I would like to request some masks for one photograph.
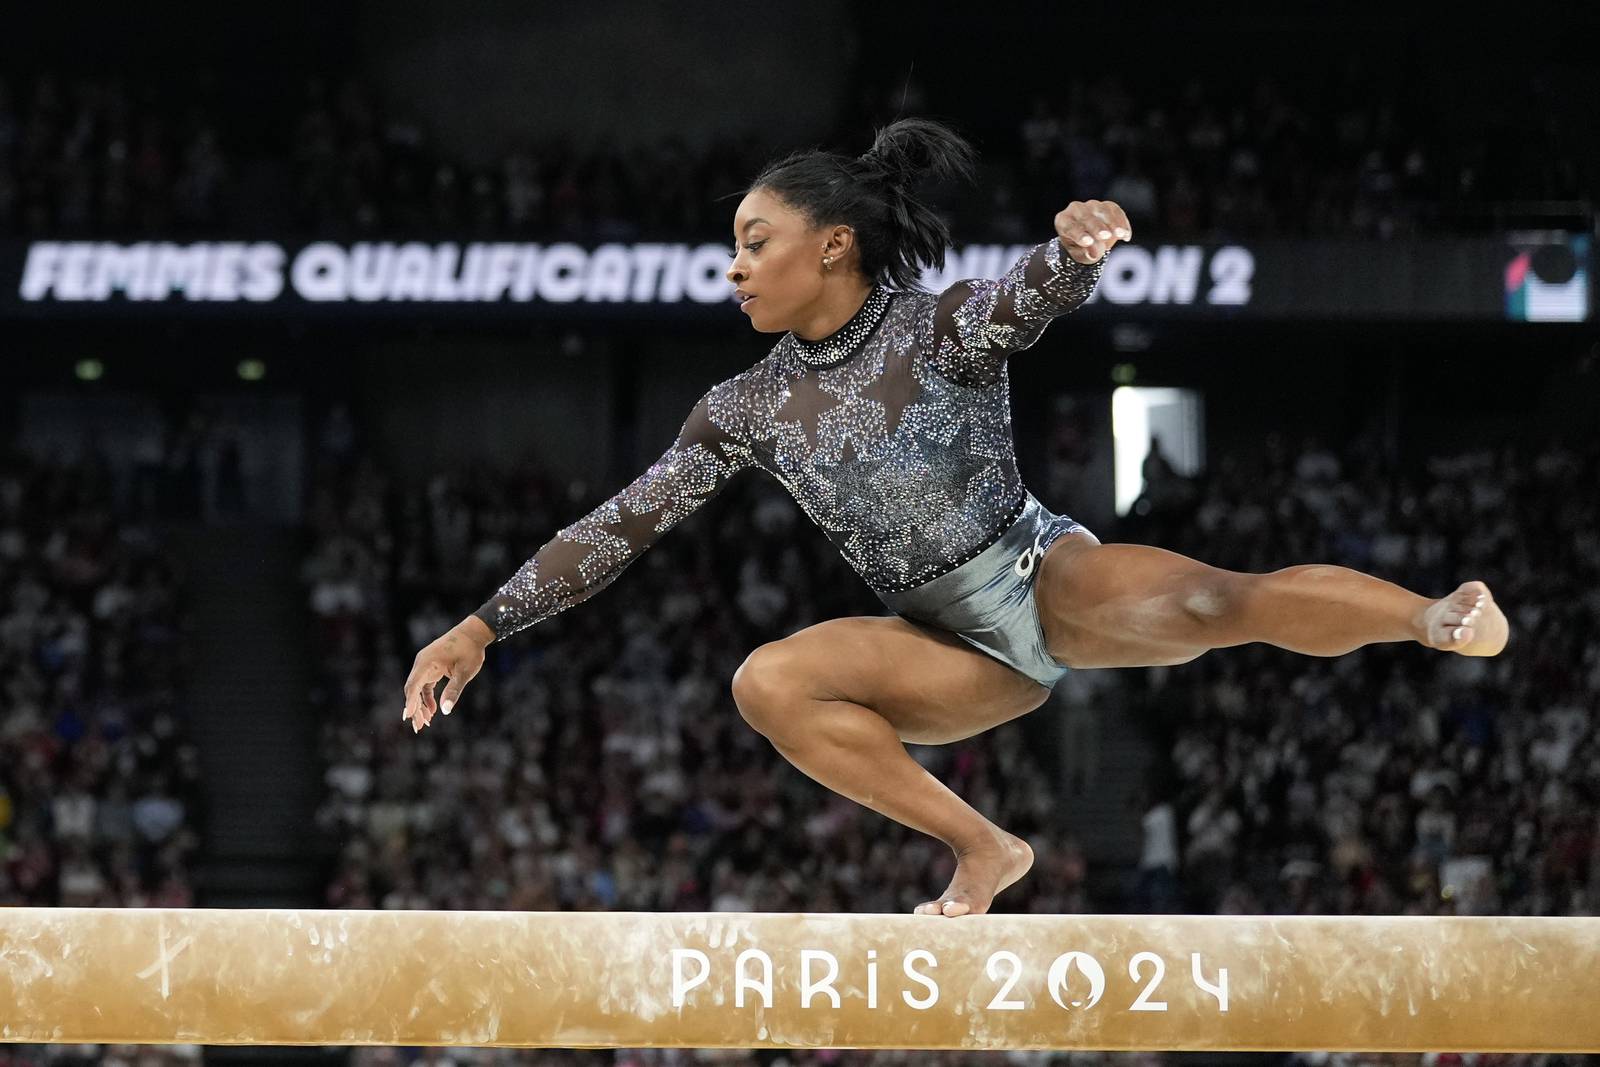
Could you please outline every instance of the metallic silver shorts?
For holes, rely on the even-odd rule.
[[[1050,513],[1029,493],[1020,514],[995,542],[953,570],[910,589],[877,595],[894,613],[916,621],[950,631],[982,651],[1050,688],[1069,670],[1049,655],[1032,589],[1044,553],[1059,536],[1082,526],[1068,517]]]

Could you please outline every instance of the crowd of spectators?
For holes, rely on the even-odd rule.
[[[204,1049],[199,1045],[13,1045],[0,1045],[0,1067],[195,1067],[204,1062]]]
[[[336,86],[316,78],[308,83],[292,138],[294,220],[317,233],[464,233],[482,236],[540,234],[597,241],[626,240],[646,235],[683,236],[725,232],[733,207],[717,199],[743,187],[765,159],[763,147],[754,135],[726,135],[708,144],[692,145],[674,134],[652,144],[584,144],[566,135],[510,146],[491,164],[474,167],[449,158],[430,143],[419,121],[387,106],[368,84],[346,78]]]
[[[100,462],[61,464],[13,453],[0,457],[0,846],[0,906],[188,907],[196,901],[190,873],[203,821],[197,749],[186,740],[179,709],[182,573],[154,528],[113,506],[112,475]],[[125,1067],[178,1067],[200,1058],[194,1045],[164,1048],[0,1045],[0,1067],[61,1067],[93,1063]]]
[[[1173,238],[1307,235],[1387,238],[1423,232],[1448,232],[1508,224],[1490,208],[1521,202],[1572,203],[1594,196],[1596,156],[1581,140],[1582,120],[1556,104],[1537,108],[1540,118],[1529,122],[1518,107],[1474,113],[1474,123],[1458,122],[1403,92],[1384,92],[1353,68],[1343,84],[1319,93],[1267,77],[1227,91],[1200,78],[1173,83],[1113,76],[1072,82],[1059,96],[1035,98],[1017,133],[1015,189],[995,186],[995,227],[1010,239],[1016,226],[1002,220],[1052,217],[1065,190],[1074,198],[1100,197],[1118,202],[1144,232]]]
[[[216,113],[221,106],[114,79],[39,77],[0,87],[0,235],[172,236],[287,228],[323,235],[547,236],[602,241],[664,235],[722,237],[734,194],[776,153],[794,148],[751,133],[731,133],[704,144],[669,135],[653,143],[612,144],[561,133],[501,146],[486,164],[452,158],[433,143],[423,122],[358,78],[309,77],[267,131]],[[1305,234],[1386,237],[1424,231],[1450,232],[1494,217],[1489,206],[1511,202],[1572,202],[1593,195],[1596,162],[1580,118],[1531,90],[1527,110],[1508,106],[1471,124],[1430,112],[1406,93],[1359,82],[1332,93],[1265,77],[1244,89],[1212,78],[1133,80],[1117,76],[1064,77],[1058,93],[1018,104],[1015,130],[980,145],[987,166],[978,190],[951,190],[947,205],[963,239],[1027,240],[1069,199],[1108,198],[1123,204],[1143,236],[1192,239]],[[841,129],[835,147],[860,151],[869,130]]]
[[[62,467],[12,454],[0,462],[0,675],[6,713],[0,717],[0,905],[128,905],[185,906],[194,900],[186,869],[199,838],[198,756],[179,719],[180,570],[150,525],[129,522],[111,510],[107,473],[94,462]]]
[[[41,76],[16,84],[0,75],[0,236],[176,235],[216,230],[232,221],[224,214],[230,173],[218,119],[193,103],[167,99],[148,84],[108,78]]]

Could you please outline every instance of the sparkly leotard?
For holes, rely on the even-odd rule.
[[[998,280],[959,281],[940,294],[873,289],[860,310],[835,335],[811,344],[787,333],[755,366],[712,387],[694,406],[673,445],[629,486],[554,536],[475,612],[500,639],[580,603],[610,583],[654,541],[720,491],[738,471],[755,465],[775,476],[877,594],[904,591],[953,570],[991,544],[1019,514],[1026,500],[1013,449],[1006,356],[1033,345],[1051,319],[1075,309],[1094,291],[1103,263],[1079,265],[1054,238],[1029,251]]]

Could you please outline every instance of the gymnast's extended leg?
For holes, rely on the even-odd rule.
[[[957,870],[943,896],[916,907],[917,913],[950,916],[986,912],[994,895],[1026,874],[1033,857],[1028,846],[981,815],[914,760],[901,742],[943,744],[975,734],[1038,708],[1048,696],[1047,688],[946,633],[893,617],[855,617],[825,621],[755,649],[735,673],[731,687],[741,714],[801,771],[833,791],[948,844],[957,856]]]
[[[1257,575],[1223,570],[1156,547],[1127,544],[1103,544],[1081,530],[1057,540],[1041,563],[1034,594],[1050,651],[1060,661],[1072,667],[1126,667],[1187,662],[1209,650],[1259,641],[1308,655],[1339,656],[1371,643],[1414,641],[1433,649],[1477,656],[1496,655],[1510,637],[1507,620],[1483,581],[1467,581],[1445,597],[1431,600],[1383,580],[1343,567],[1315,563]]]

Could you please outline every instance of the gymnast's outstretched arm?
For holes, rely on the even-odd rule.
[[[1034,344],[1052,319],[1073,311],[1091,295],[1098,282],[1107,250],[1119,241],[1131,239],[1131,227],[1122,208],[1108,201],[1074,202],[1055,217],[1056,237],[1031,249],[996,280],[960,280],[942,292],[933,317],[933,365],[944,376],[961,384],[979,386],[995,382],[1007,357]]]
[[[434,712],[433,686],[442,676],[451,678],[438,703],[447,715],[462,687],[481,666],[485,646],[556,614],[598,593],[661,536],[721,490],[734,474],[754,462],[749,447],[716,418],[733,387],[731,380],[709,390],[692,409],[673,444],[631,484],[579,520],[563,528],[469,617],[420,652],[406,683],[406,717],[417,731],[430,722]]]

